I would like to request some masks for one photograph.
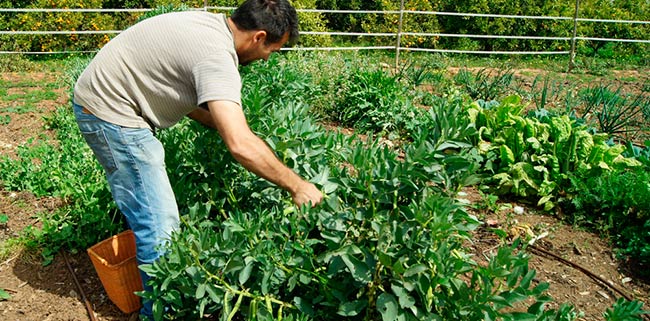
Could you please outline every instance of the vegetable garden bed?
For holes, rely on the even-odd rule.
[[[546,302],[544,281],[552,287],[566,286],[545,306],[569,317],[571,313],[559,303],[603,302],[598,308],[588,306],[587,319],[598,318],[617,297],[602,286],[594,286],[555,261],[533,260],[530,265],[523,252],[511,246],[513,229],[526,224],[535,237],[547,231],[549,235],[538,242],[576,260],[592,258],[598,267],[609,266],[606,277],[632,291],[648,291],[641,279],[628,280],[616,270],[610,249],[590,234],[573,231],[548,216],[530,215],[542,195],[532,205],[524,204],[526,216],[517,214],[507,204],[521,204],[497,199],[492,189],[467,189],[467,184],[475,185],[487,176],[479,170],[515,164],[522,154],[503,152],[490,156],[470,147],[481,141],[488,142],[462,114],[472,103],[462,95],[432,96],[417,92],[413,77],[405,83],[382,71],[357,70],[335,77],[307,72],[318,69],[319,56],[311,62],[300,56],[274,59],[251,74],[245,69],[245,101],[253,129],[261,133],[284,161],[319,184],[330,195],[324,205],[313,210],[294,209],[281,192],[235,165],[214,134],[188,122],[162,134],[166,146],[177,146],[179,153],[168,152],[168,164],[184,216],[185,230],[172,248],[169,258],[149,270],[160,278],[158,300],[171,306],[176,318],[218,314],[250,315],[255,308],[258,316],[285,314],[285,319],[299,319],[312,313],[317,320],[332,315],[378,319],[436,312],[451,318],[458,313],[506,315],[514,310],[498,308],[510,302],[525,311],[536,302]],[[113,212],[98,169],[71,134],[70,117],[65,108],[47,117],[47,126],[68,138],[59,148],[68,152],[51,157],[47,147],[16,154],[34,165],[5,160],[5,190],[24,190],[65,199],[65,209],[41,216],[42,232],[31,235],[44,246],[46,257],[52,259],[58,248],[79,249],[122,228],[111,221]],[[313,116],[315,112],[368,136],[362,141],[324,129]],[[456,201],[470,191],[479,195],[468,207]],[[334,56],[328,63],[343,67],[353,62]],[[410,109],[412,99],[431,108]],[[515,200],[530,202],[531,190]],[[582,236],[572,246],[567,240],[576,235]],[[522,239],[528,241],[531,237],[523,227]],[[213,148],[194,150],[195,143]],[[23,294],[16,284],[14,298]],[[83,170],[91,175],[74,176]],[[488,159],[491,165],[477,165]],[[50,170],[44,180],[44,168]],[[563,194],[553,193],[554,200]],[[540,313],[533,307],[530,314]]]

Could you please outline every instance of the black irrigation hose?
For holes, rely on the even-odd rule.
[[[596,275],[590,271],[576,263],[567,260],[553,253],[531,244],[527,246],[539,255],[540,254],[557,260],[564,264],[574,268],[582,272],[594,280],[608,287],[612,290],[619,294],[629,301],[633,301],[633,299],[625,293],[599,276]],[[643,318],[650,321],[650,315],[644,314]]]
[[[60,250],[60,252],[73,279],[77,287],[81,297],[83,301],[91,321],[97,321],[97,318],[96,318],[93,310],[91,305],[84,292],[70,264],[66,254],[64,250]]]

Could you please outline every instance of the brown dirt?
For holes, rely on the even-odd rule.
[[[475,232],[475,238],[470,246],[477,262],[481,264],[487,263],[486,255],[495,254],[498,246],[517,238],[528,240],[539,237],[527,251],[530,257],[529,267],[537,271],[535,282],[546,282],[551,285],[547,293],[555,300],[547,306],[556,309],[563,303],[570,303],[585,314],[578,320],[603,320],[603,314],[621,296],[642,301],[646,310],[650,304],[650,282],[638,277],[625,262],[617,260],[614,251],[607,241],[592,233],[564,224],[555,217],[540,212],[523,204],[507,202],[498,202],[496,211],[479,206],[472,206],[470,211],[486,223]],[[468,196],[460,196],[474,204],[479,204],[483,202],[479,193],[470,187],[462,191]],[[509,236],[504,240],[496,236],[490,229],[502,229]]]
[[[128,320],[129,316],[122,313],[109,301],[86,253],[66,253],[73,273],[68,270],[64,257],[58,254],[51,265],[43,266],[39,256],[16,246],[0,263],[0,288],[4,289],[12,296],[10,300],[0,301],[0,320],[90,320],[85,304],[73,278],[74,274],[98,320]],[[486,203],[475,190],[467,189],[462,197],[475,205],[473,211],[488,224],[476,232],[470,248],[479,264],[503,242],[488,229],[497,228],[507,231],[511,236],[531,234],[537,236],[549,233],[534,244],[582,267],[610,283],[614,287],[632,298],[642,300],[646,309],[650,306],[650,284],[629,272],[624,262],[617,261],[610,246],[596,235],[567,226],[554,217],[538,214],[525,206],[512,203],[500,203],[502,210],[492,211],[481,205]],[[579,320],[602,320],[602,313],[621,296],[611,286],[600,283],[576,268],[561,262],[557,259],[531,252],[530,267],[537,271],[536,282],[550,282],[548,294],[556,300],[549,305],[555,309],[559,303],[570,303],[585,314]],[[0,215],[5,214],[10,218],[6,224],[0,224],[0,243],[5,243],[29,226],[39,227],[38,215],[49,213],[61,205],[61,201],[53,198],[38,198],[27,192],[0,191]],[[58,100],[40,102],[35,111],[23,114],[11,114],[11,124],[0,126],[0,150],[3,155],[14,155],[16,147],[41,134],[49,134],[43,128],[42,116],[52,112],[56,106],[67,104],[66,89],[61,88]],[[18,82],[26,80],[54,79],[54,75],[42,73],[17,74],[17,73],[2,74],[2,79]],[[0,117],[6,114],[3,109],[13,103],[0,101]],[[524,214],[514,214],[513,206],[523,206]],[[13,90],[28,91],[34,88],[18,88]]]
[[[0,319],[9,321],[64,320],[91,320],[79,291],[62,255],[57,255],[51,265],[43,266],[40,256],[20,247],[8,247],[12,250],[0,263],[0,287],[12,296],[10,300],[0,301]],[[58,94],[58,99],[40,101],[30,113],[6,113],[6,108],[20,106],[20,101],[0,101],[0,118],[8,114],[11,118],[9,124],[0,125],[0,151],[2,155],[14,156],[17,147],[42,134],[51,135],[48,131],[43,129],[43,117],[54,111],[57,106],[68,104],[67,88],[60,88],[55,90]],[[0,189],[0,215],[7,215],[9,219],[6,224],[0,224],[0,243],[15,237],[28,226],[39,227],[39,215],[50,213],[63,203],[52,197],[38,198],[28,192],[5,191]],[[85,252],[79,253],[67,253],[66,257],[80,285],[96,316],[96,320],[109,321],[128,320],[129,316],[125,315],[109,301],[89,258]],[[26,83],[21,87],[9,88],[8,94],[22,94],[37,90],[36,84],[56,81],[56,75],[45,73],[4,73],[0,79],[14,83]]]

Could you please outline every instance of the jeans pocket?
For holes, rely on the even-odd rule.
[[[95,155],[99,163],[103,167],[107,174],[114,172],[117,168],[117,164],[115,160],[114,156],[104,132],[101,128],[100,130],[96,131],[88,132],[82,132],[82,134]]]

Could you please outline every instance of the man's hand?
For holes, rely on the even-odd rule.
[[[300,207],[304,205],[311,205],[312,207],[318,204],[323,200],[323,196],[320,190],[313,184],[306,181],[303,181],[301,185],[296,190],[291,192],[291,194],[294,204]]]

